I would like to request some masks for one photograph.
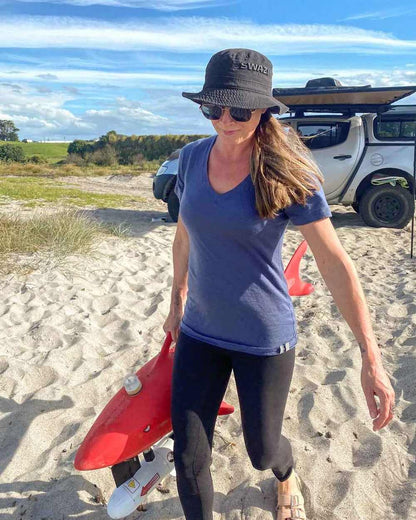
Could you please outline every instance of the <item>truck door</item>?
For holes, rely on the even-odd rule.
[[[327,200],[334,200],[338,196],[354,169],[364,148],[364,130],[361,116],[354,116],[344,120],[327,120],[302,122],[298,121],[297,130],[300,137],[304,137],[303,142],[310,148],[314,158],[324,175],[324,190]]]

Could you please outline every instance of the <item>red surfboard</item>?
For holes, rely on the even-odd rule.
[[[142,384],[142,388],[136,395],[130,396],[123,387],[108,403],[95,422],[81,445],[76,455],[74,465],[77,470],[92,470],[115,465],[148,449],[172,430],[170,413],[171,383],[174,353],[174,347],[170,348],[172,338],[170,332],[166,336],[161,352],[139,369],[136,373]],[[234,407],[223,402],[219,410],[219,415],[228,414],[234,412]]]

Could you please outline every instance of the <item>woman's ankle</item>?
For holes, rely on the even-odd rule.
[[[279,479],[278,478],[279,483],[283,483],[290,479],[291,478],[293,478],[294,472],[295,471],[293,466],[287,471],[289,471],[285,476],[283,480]]]
[[[292,489],[297,486],[297,483],[295,477],[294,471],[293,468],[289,476],[283,481],[278,480],[278,488],[281,493],[284,493],[291,489]]]

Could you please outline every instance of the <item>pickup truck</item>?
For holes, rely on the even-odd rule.
[[[414,216],[414,168],[416,137],[416,105],[394,105],[390,103],[416,92],[416,86],[373,88],[369,85],[354,87],[343,87],[338,80],[331,78],[319,78],[308,82],[305,88],[274,89],[273,95],[289,107],[289,112],[278,119],[284,125],[290,125],[299,135],[310,150],[324,177],[324,191],[329,204],[341,204],[352,207],[369,227],[404,228]],[[173,190],[175,184],[179,151],[177,150],[161,167],[154,178],[153,185],[154,196],[168,202],[168,211],[173,221],[177,221],[179,202]]]

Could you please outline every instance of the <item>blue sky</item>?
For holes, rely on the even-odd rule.
[[[234,1],[210,0],[44,0],[0,0],[0,119],[13,119],[20,130],[20,138],[60,140],[97,137],[111,130],[126,134],[212,133],[212,126],[200,114],[197,105],[181,96],[182,91],[200,91],[204,81],[204,69],[211,55],[219,50],[234,47],[252,48],[267,55],[274,67],[273,87],[303,87],[309,79],[326,76],[335,77],[344,85],[400,86],[416,84],[416,3],[412,0],[394,2],[375,0],[345,2],[296,0],[285,2],[277,0]],[[403,102],[416,104],[416,96],[412,95]]]

